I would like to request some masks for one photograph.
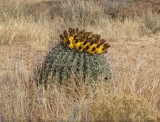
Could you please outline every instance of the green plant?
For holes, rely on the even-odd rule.
[[[38,72],[39,75],[35,77],[37,77],[38,83],[45,83],[45,85],[47,81],[53,81],[56,83],[61,84],[65,84],[69,82],[71,78],[75,80],[75,81],[80,80],[84,81],[85,82],[89,80],[90,81],[95,81],[99,78],[103,79],[101,81],[105,80],[110,79],[110,72],[109,65],[105,56],[104,53],[106,53],[109,46],[105,41],[104,43],[104,39],[100,39],[100,36],[98,35],[91,34],[91,36],[85,35],[90,33],[86,32],[78,31],[72,35],[71,34],[74,29],[69,28],[71,29],[68,30],[73,30],[68,32],[64,30],[64,35],[60,35],[62,42],[57,45],[54,47],[52,49],[46,57],[45,61],[39,69]],[[79,47],[85,47],[81,49]],[[83,43],[87,42],[86,45]],[[99,38],[94,38],[94,37],[98,37]],[[81,42],[81,44],[78,43]]]

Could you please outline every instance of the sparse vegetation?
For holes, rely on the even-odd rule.
[[[102,99],[101,97],[103,96],[99,95],[94,100],[94,101],[91,106],[91,112],[93,115],[94,121],[98,121],[113,122],[157,122],[157,118],[153,115],[152,116],[151,107],[148,102],[144,99],[138,98],[135,96],[134,95],[130,96],[126,95],[120,96],[110,95],[108,96],[104,95]]]
[[[90,121],[105,120],[109,122],[127,121],[132,122],[136,121],[145,122],[159,122],[160,102],[160,75],[159,71],[160,67],[160,49],[159,13],[159,7],[157,7],[159,0],[151,0],[147,2],[143,0],[139,1],[135,0],[124,0],[122,7],[118,0],[112,1],[102,1],[102,2],[83,0],[76,1],[68,0],[62,0],[56,3],[57,7],[49,4],[54,4],[54,1],[49,2],[46,0],[0,0],[0,85],[0,121],[85,121]],[[111,75],[112,75],[109,83],[105,84],[101,82],[103,78],[101,77],[96,80],[99,82],[89,85],[84,82],[79,82],[79,88],[75,82],[75,77],[70,77],[70,85],[66,85],[58,86],[54,84],[46,89],[41,86],[37,87],[34,74],[35,72],[36,66],[42,64],[48,51],[60,41],[59,36],[62,32],[62,31],[70,27],[73,28],[77,27],[102,35],[111,46],[108,50],[107,57],[107,61],[110,65]],[[145,6],[154,7],[148,13],[141,12],[146,10]],[[103,2],[109,3],[113,5],[105,8],[105,4],[102,5]],[[111,7],[116,9],[110,9],[112,13],[110,15],[105,11]],[[37,6],[43,5],[43,11],[39,11]],[[124,108],[125,114],[121,111],[120,107]],[[113,11],[118,10],[118,15]],[[109,18],[112,14],[116,17]],[[76,77],[79,81],[83,78]],[[123,17],[119,15],[122,11]],[[59,55],[63,53],[55,53]],[[67,58],[66,54],[63,58]],[[130,106],[130,102],[134,106]],[[112,120],[106,120],[110,118]]]

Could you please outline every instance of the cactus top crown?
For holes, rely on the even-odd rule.
[[[69,28],[67,32],[66,29],[60,36],[60,37],[62,41],[67,47],[71,49],[75,49],[79,52],[86,52],[90,54],[98,54],[107,53],[107,50],[110,46],[106,41],[105,39],[101,39],[101,36],[97,34],[93,34],[92,32],[85,32],[85,30],[79,31],[79,29],[78,28],[74,29],[73,28]]]

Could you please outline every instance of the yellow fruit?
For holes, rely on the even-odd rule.
[[[81,47],[81,44],[78,40],[78,42],[75,42],[74,46],[77,51],[80,45]]]
[[[75,29],[69,28],[67,32],[66,29],[63,33],[63,35],[60,35],[60,37],[63,43],[67,45],[67,47],[71,49],[75,49],[79,52],[84,52],[84,51],[90,54],[97,54],[106,53],[108,48],[111,46],[107,45],[109,44],[104,42],[107,40],[101,39],[101,36],[97,34],[93,34],[92,32],[85,32],[85,30],[79,31],[79,29],[77,28]]]
[[[96,47],[90,47],[89,50],[86,51],[90,54],[95,54]]]
[[[73,43],[71,43],[73,42],[69,40],[68,39],[66,43],[68,48],[73,49],[74,47]]]
[[[103,50],[103,45],[101,46],[98,48],[97,47],[95,52],[97,53],[95,54],[99,54],[103,53],[102,48]]]
[[[82,46],[79,46],[78,51],[80,52],[84,51],[83,50]]]

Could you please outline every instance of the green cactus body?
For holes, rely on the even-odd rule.
[[[64,35],[59,36],[62,40],[63,41],[54,47],[52,49],[46,57],[45,60],[42,65],[43,66],[38,69],[38,77],[36,78],[39,84],[44,83],[46,84],[48,81],[52,81],[55,83],[61,84],[65,84],[72,79],[76,82],[77,80],[87,82],[89,81],[96,82],[99,77],[102,81],[106,81],[111,78],[110,77],[110,68],[104,53],[108,51],[105,49],[109,48],[109,47],[108,43],[104,42],[104,39],[100,39],[100,35],[96,35],[92,34],[92,32],[79,31],[78,29],[71,29],[70,27],[69,32],[65,31],[64,30]],[[88,48],[84,48],[82,51],[79,47],[85,47],[85,42],[86,40],[86,45],[88,42]],[[81,44],[78,48],[77,44],[83,42],[84,44]],[[100,50],[100,54],[99,52],[95,52],[96,50]],[[94,44],[96,47],[93,48]]]
[[[67,48],[64,44],[61,43],[56,46],[57,47],[52,48],[52,49],[46,57],[46,58],[42,66],[39,70],[39,77],[38,81],[41,85],[41,83],[45,83],[49,80],[51,79],[54,82],[60,84],[65,84],[74,74],[75,78],[77,78],[81,77],[81,80],[86,81],[96,81],[98,77],[102,78],[105,81],[109,79],[110,79],[110,73],[109,64],[108,64],[105,56],[103,55],[91,55],[87,53],[83,52],[77,52],[76,50]]]

